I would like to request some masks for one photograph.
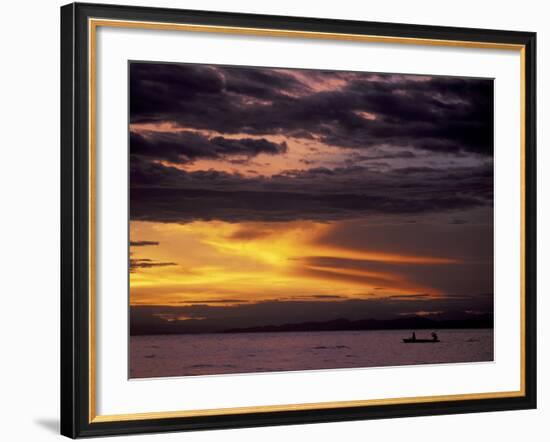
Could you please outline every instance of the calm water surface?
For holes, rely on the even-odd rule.
[[[410,330],[311,332],[254,333],[229,334],[131,336],[130,341],[130,378],[136,378],[280,371],[390,366],[443,363],[493,361],[493,329],[478,329],[473,330],[446,330],[438,331],[441,343],[413,344],[404,344],[401,339],[410,335]],[[417,338],[429,338],[431,330],[417,331]]]

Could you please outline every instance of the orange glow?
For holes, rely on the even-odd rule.
[[[440,265],[451,264],[458,261],[442,257],[400,255],[374,250],[352,249],[329,245],[323,239],[337,224],[305,221],[271,223],[261,222],[231,223],[218,221],[199,222],[184,224],[170,224],[143,222],[131,222],[131,241],[153,240],[160,242],[158,246],[132,247],[132,259],[150,259],[154,262],[174,262],[178,265],[138,269],[131,274],[131,304],[186,305],[199,302],[207,304],[228,305],[282,299],[320,298],[329,295],[336,295],[342,299],[381,297],[427,293],[433,296],[441,296],[439,291],[409,280],[399,272],[399,267],[390,264]],[[325,265],[311,262],[318,258],[353,260],[364,265],[360,269],[330,264]],[[369,263],[386,263],[390,270],[368,270]]]

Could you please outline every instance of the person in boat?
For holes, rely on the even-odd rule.
[[[414,331],[413,330],[412,337],[412,341],[416,341],[416,335]]]
[[[432,332],[431,335],[434,341],[437,341],[438,340],[438,336],[436,332]]]

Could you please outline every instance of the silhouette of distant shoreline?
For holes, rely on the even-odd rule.
[[[163,327],[147,327],[139,328],[131,327],[130,332],[131,336],[146,335],[209,334],[230,333],[253,333],[294,332],[333,331],[389,330],[454,329],[493,329],[493,314],[487,313],[468,318],[454,319],[433,319],[417,316],[410,316],[392,319],[369,319],[357,320],[339,319],[323,321],[313,321],[276,325],[270,324],[266,325],[213,330],[208,328],[199,329],[179,328],[178,324],[168,323]],[[200,320],[193,320],[194,323],[200,323]],[[184,323],[189,321],[173,321]]]
[[[272,325],[248,327],[244,328],[234,328],[223,331],[222,333],[249,333],[272,332],[328,331],[381,330],[418,329],[462,329],[493,328],[493,315],[487,314],[477,318],[473,318],[450,320],[437,320],[421,317],[406,317],[387,320],[368,319],[352,321],[345,319],[338,319],[329,321],[293,323],[278,325]]]

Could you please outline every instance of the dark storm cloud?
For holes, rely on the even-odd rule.
[[[151,259],[145,258],[140,259],[130,259],[129,270],[131,273],[135,272],[139,269],[148,269],[157,267],[176,266],[178,263],[170,262],[166,262],[156,261]]]
[[[371,214],[409,215],[463,210],[492,205],[492,171],[490,167],[458,168],[451,171],[434,169],[429,171],[399,169],[382,173],[365,167],[328,168],[314,168],[304,171],[289,171],[270,177],[246,177],[215,170],[190,172],[145,161],[136,160],[131,163],[131,219],[166,222],[182,222],[218,219],[232,222],[249,220],[284,221],[299,219],[332,220],[351,218]]]
[[[358,121],[356,114],[346,112],[324,137],[329,143],[356,147],[364,147],[384,143],[417,148],[432,151],[452,153],[468,152],[486,155],[492,154],[493,144],[493,81],[444,77],[433,77],[428,81],[414,81],[414,77],[405,76],[393,82],[366,82],[360,79],[349,84],[344,92],[330,92],[332,105],[373,113],[378,117],[376,120]]]
[[[134,125],[130,140],[131,220],[184,222],[201,219],[286,221],[296,219],[334,220],[373,214],[407,215],[468,210],[492,205],[493,80],[297,70],[241,68],[199,65],[132,63],[130,67],[130,92],[131,124],[170,123],[179,131],[152,131]],[[229,165],[248,167],[250,160],[260,154],[285,155],[289,149],[286,143],[272,141],[274,136],[296,137],[335,146],[342,155],[331,153],[340,163],[315,167],[314,157],[306,155],[299,159],[307,170],[282,170],[269,178],[256,173],[252,177],[218,170],[185,171],[180,169],[202,159],[222,159]],[[320,154],[321,145],[308,147],[312,155]],[[173,162],[181,168],[164,166],[161,161]],[[463,161],[452,165],[441,157]]]
[[[248,99],[263,100],[270,100],[286,97],[285,93],[295,93],[309,89],[287,73],[270,69],[236,69],[205,65],[196,65],[144,63],[130,63],[131,122],[147,122],[163,120],[176,121],[186,121],[186,126],[208,128],[208,119],[225,117],[226,121],[218,121],[219,126],[228,126],[235,116],[225,113],[240,109],[235,100],[241,105]]]
[[[183,163],[200,158],[224,158],[234,156],[252,157],[262,153],[273,155],[286,152],[287,146],[285,142],[278,144],[262,139],[243,138],[239,139],[231,139],[218,136],[209,138],[194,132],[185,131],[176,133],[150,132],[142,133],[130,132],[130,150],[133,156],[148,157],[155,160],[166,160],[178,163]]]
[[[258,100],[261,103],[284,98],[290,94],[298,94],[310,91],[307,86],[285,71],[269,69],[245,69],[217,68],[219,73],[225,80],[225,91],[236,94],[240,96]]]
[[[243,191],[223,192],[208,190],[149,188],[133,188],[131,192],[131,217],[132,221],[187,222],[196,220],[253,221],[287,221],[300,219],[319,220],[329,220],[346,219],[368,214],[380,214],[407,215],[424,213],[432,211],[447,211],[472,208],[483,204],[477,197],[450,197],[428,198],[413,200],[372,195],[350,194],[326,194],[279,192],[251,192]]]
[[[484,294],[455,297],[451,296],[439,299],[425,298],[420,294],[382,299],[367,299],[325,302],[318,300],[290,301],[270,301],[233,305],[211,305],[199,304],[183,306],[132,306],[130,312],[131,334],[217,332],[233,328],[275,325],[313,321],[328,321],[343,318],[350,320],[372,319],[383,320],[432,312],[437,312],[438,319],[445,320],[465,319],[482,314],[493,315],[493,294]]]
[[[373,154],[369,155],[363,155],[356,153],[352,154],[349,159],[349,163],[354,163],[365,161],[373,161],[385,159],[410,159],[415,158],[418,156],[410,151],[387,152],[379,151]]]
[[[154,246],[159,245],[159,242],[157,241],[130,241],[130,246],[133,247]]]
[[[129,265],[129,269],[130,273],[134,273],[139,269],[146,269],[158,267],[174,266],[178,264],[171,262],[162,262],[147,258],[130,258]],[[140,241],[130,241],[130,247],[142,247],[157,246],[160,244],[158,241],[142,240]],[[134,253],[130,252],[130,256]]]
[[[168,122],[190,129],[205,129],[227,134],[282,135],[317,139],[328,144],[363,149],[386,145],[453,154],[472,153],[491,156],[493,148],[493,80],[440,77],[423,77],[342,72],[297,71],[283,70],[192,65],[132,63],[130,67],[130,103],[132,123]],[[330,81],[335,78],[342,82],[338,87],[315,89],[313,83],[320,80]]]

